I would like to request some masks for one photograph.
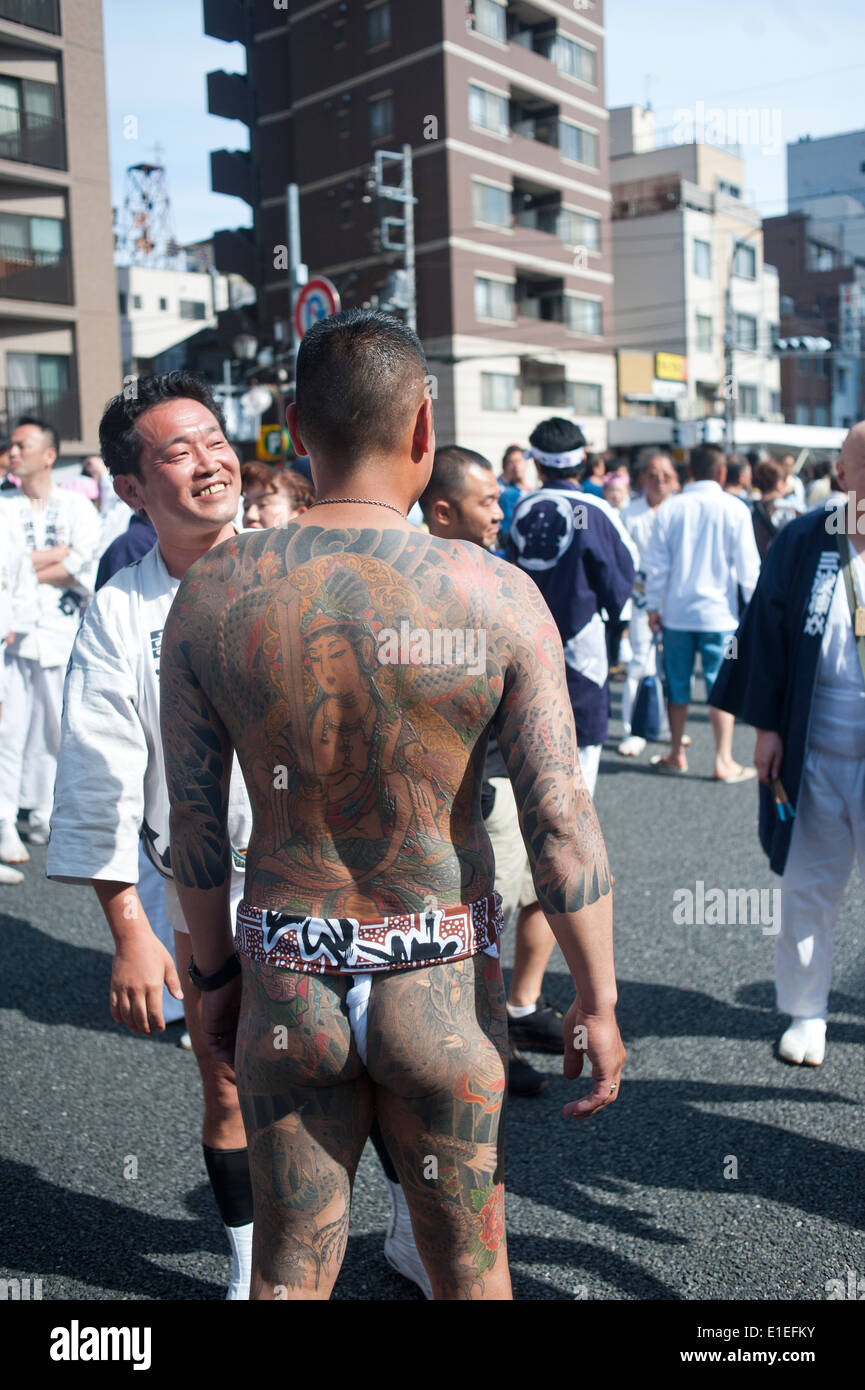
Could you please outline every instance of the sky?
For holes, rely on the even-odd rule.
[[[652,103],[658,132],[666,132],[668,144],[685,130],[687,114],[717,123],[722,112],[729,138],[735,138],[739,111],[753,111],[742,150],[746,168],[744,194],[766,217],[786,212],[786,144],[808,133],[815,137],[865,127],[865,3],[855,0],[722,0],[605,0],[607,106]],[[209,152],[218,148],[247,148],[245,126],[206,114],[206,74],[208,70],[244,71],[244,48],[203,36],[201,0],[103,0],[108,81],[108,102],[113,201],[119,207],[125,196],[125,171],[129,165],[154,158],[156,144],[161,144],[173,209],[175,234],[181,243],[204,238],[217,228],[250,225],[246,203],[210,192]]]

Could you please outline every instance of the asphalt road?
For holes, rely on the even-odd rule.
[[[826,1064],[818,1070],[790,1067],[775,1059],[775,1046],[784,1022],[774,1012],[770,936],[758,925],[676,925],[674,892],[688,888],[772,888],[772,880],[756,838],[755,787],[713,785],[706,709],[695,707],[690,776],[667,779],[615,754],[616,722],[601,765],[597,803],[614,870],[620,1021],[629,1054],[620,1100],[605,1112],[577,1126],[561,1120],[561,1107],[582,1085],[563,1081],[558,1058],[531,1057],[552,1079],[541,1098],[510,1101],[507,1122],[508,1227],[517,1300],[608,1300],[779,1299],[826,1300],[827,1281],[865,1274],[865,1134],[861,1101],[865,1079],[865,927],[861,884],[849,884],[837,934]],[[35,848],[24,886],[1,889],[0,1055],[6,1094],[0,1165],[0,1277],[41,1278],[43,1299],[222,1299],[229,1269],[224,1237],[205,1177],[199,1138],[199,1087],[194,1060],[176,1046],[177,1025],[160,1041],[136,1039],[111,1022],[108,1012],[109,936],[92,892],[46,882],[43,849]],[[421,1296],[386,1264],[381,1247],[389,1203],[375,1155],[368,1146],[357,1177],[347,1257],[333,1297],[343,1300],[410,1300]],[[569,980],[558,952],[548,978],[548,995],[564,1009],[570,1004]],[[736,733],[736,756],[749,760],[752,732]]]

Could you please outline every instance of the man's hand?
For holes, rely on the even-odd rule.
[[[772,779],[780,776],[783,757],[783,744],[779,735],[775,731],[757,730],[756,742],[753,760],[760,782],[768,784]]]
[[[594,1085],[591,1093],[577,1102],[567,1103],[562,1112],[564,1118],[580,1119],[605,1107],[619,1097],[621,1072],[627,1055],[620,1034],[614,1010],[598,1015],[591,1015],[583,1011],[576,999],[567,1014],[563,1025],[564,1051],[563,1072],[566,1079],[575,1080],[581,1075],[586,1056],[591,1061]]]
[[[171,955],[152,932],[143,939],[127,940],[118,945],[112,967],[110,991],[110,1012],[115,1022],[126,1024],[131,1032],[149,1035],[154,1031],[165,1031],[162,1003],[162,989],[164,983],[176,999],[183,999],[183,994],[175,965]]]
[[[650,628],[653,634],[658,636],[662,635],[663,629],[663,625],[661,615],[657,610],[649,610],[647,614]]]
[[[238,975],[219,989],[201,992],[201,1021],[206,1043],[210,1051],[233,1067],[242,991],[242,976]]]

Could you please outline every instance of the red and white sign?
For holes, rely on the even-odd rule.
[[[300,290],[295,301],[294,316],[298,337],[302,339],[307,331],[319,321],[340,311],[340,297],[336,288],[330,280],[325,277],[317,277],[309,280]]]

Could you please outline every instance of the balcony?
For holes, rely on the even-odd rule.
[[[0,245],[0,298],[6,298],[62,304],[73,303],[71,264],[70,257],[66,253],[44,252]]]
[[[247,228],[238,228],[233,230],[221,229],[214,232],[212,237],[214,261],[217,270],[224,274],[238,274],[254,285],[256,278],[256,265],[255,248],[252,229]]]
[[[251,108],[249,84],[245,74],[229,73],[220,70],[207,73],[208,110],[211,115],[238,120],[248,125],[251,123]]]
[[[565,307],[564,284],[563,279],[547,279],[539,277],[520,276],[517,282],[516,291],[517,317],[563,324],[565,320]]]
[[[253,171],[249,153],[241,150],[220,150],[211,152],[211,185],[213,192],[238,197],[251,205],[254,203],[254,186]]]
[[[0,0],[0,19],[22,24],[56,35],[61,34],[59,0]]]
[[[26,387],[20,388],[0,387],[0,431],[8,437],[20,416],[34,416],[53,426],[63,440],[77,440],[81,438],[80,416],[77,392],[71,389],[50,391]]]
[[[247,35],[246,17],[242,0],[203,0],[203,26],[205,35],[227,42],[245,42]]]
[[[0,158],[58,170],[66,170],[65,122],[58,118],[38,115],[6,106],[0,106]]]

